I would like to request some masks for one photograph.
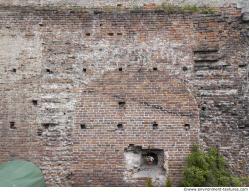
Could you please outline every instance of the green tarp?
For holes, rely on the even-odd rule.
[[[33,163],[21,160],[15,160],[13,161],[12,161],[0,164],[0,187],[44,187],[45,185],[44,179],[41,170],[35,165]]]

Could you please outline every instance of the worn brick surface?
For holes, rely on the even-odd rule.
[[[0,10],[0,93],[0,162],[18,158],[30,160],[40,166],[45,176],[46,182],[50,186],[143,186],[145,178],[139,178],[133,183],[124,179],[124,148],[130,144],[163,149],[167,166],[167,173],[175,185],[179,184],[185,159],[192,143],[199,141],[204,148],[216,145],[229,161],[230,168],[238,175],[248,175],[249,168],[248,157],[249,152],[248,143],[249,132],[248,117],[248,40],[249,34],[247,21],[242,19],[240,10],[233,7],[220,8],[218,13],[208,15],[196,14],[169,14],[152,10],[148,10],[94,11],[90,9],[30,7],[2,6]],[[152,122],[158,122],[158,129],[152,130]],[[123,130],[116,130],[119,123],[123,124]],[[125,106],[119,106],[119,101],[125,101]],[[85,125],[87,129],[81,129],[81,124]]]
[[[130,7],[139,5],[150,4],[159,4],[164,3],[181,4],[185,3],[188,4],[207,5],[222,6],[226,6],[230,4],[237,4],[241,7],[242,5],[243,7],[247,6],[247,1],[245,0],[211,0],[207,1],[203,0],[114,0],[116,1],[110,0],[93,0],[89,1],[85,0],[11,0],[7,1],[3,0],[0,0],[0,4],[5,5],[20,5],[22,6],[29,5],[74,5],[88,7],[93,7],[114,6],[128,6]]]

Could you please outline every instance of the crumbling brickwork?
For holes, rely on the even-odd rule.
[[[144,149],[160,149],[164,154],[163,158],[165,174],[172,180],[174,185],[179,185],[185,160],[192,144],[198,142],[205,148],[216,145],[224,156],[228,159],[231,170],[238,175],[248,175],[249,169],[248,156],[249,152],[248,97],[248,46],[249,40],[248,21],[241,16],[241,10],[235,7],[217,8],[217,12],[212,14],[184,13],[168,13],[151,9],[129,9],[115,10],[87,9],[72,7],[64,8],[33,6],[0,6],[0,14],[0,134],[0,162],[18,158],[29,160],[40,166],[45,176],[48,186],[144,186],[145,178],[127,179],[124,151],[130,145],[140,146]]]

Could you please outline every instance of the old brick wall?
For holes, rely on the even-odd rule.
[[[86,7],[93,7],[114,6],[124,6],[126,7],[141,6],[145,4],[160,4],[166,2],[166,3],[179,4],[190,4],[203,5],[222,6],[226,6],[230,4],[236,4],[240,5],[245,6],[246,0],[211,0],[207,1],[203,0],[115,0],[117,1],[109,0],[93,0],[89,1],[85,0],[12,0],[6,1],[4,0],[0,0],[0,4],[5,5],[18,5],[22,6],[31,5],[57,5],[55,6],[65,5],[69,6],[74,5]]]
[[[228,159],[232,170],[237,174],[248,175],[249,166],[248,157],[248,22],[242,21],[240,10],[234,7],[220,8],[219,13],[206,15],[198,14],[169,14],[152,10],[127,10],[107,12],[69,8],[58,9],[45,7],[0,7],[0,92],[0,146],[0,162],[16,158],[26,159],[40,165],[49,186],[135,185],[144,185],[144,180],[131,184],[123,179],[124,163],[122,154],[125,147],[132,144],[163,149],[167,153],[168,173],[175,185],[179,184],[184,159],[189,151],[190,144],[198,140],[204,148],[211,146],[218,146],[220,150]],[[118,108],[119,98],[126,100],[125,109]],[[158,123],[158,130],[149,129],[154,120]],[[124,131],[116,130],[117,123],[123,123]],[[186,131],[184,124],[190,124],[190,129]],[[86,129],[81,129],[80,124],[86,124]]]

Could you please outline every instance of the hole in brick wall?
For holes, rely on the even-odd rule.
[[[33,105],[36,106],[37,106],[38,102],[37,100],[32,100]]]
[[[161,149],[152,149],[150,148],[144,149],[140,146],[130,145],[128,147],[124,149],[124,154],[126,166],[125,174],[131,179],[134,178],[143,178],[147,177],[151,178],[160,182],[160,185],[164,183],[166,179],[165,177],[166,171],[164,168],[165,164],[164,155],[164,151]],[[157,179],[160,178],[159,180]]]
[[[118,36],[122,36],[122,33],[117,33]]]
[[[80,124],[80,128],[82,129],[86,129],[86,124]]]
[[[117,4],[117,7],[122,7],[122,4]]]
[[[134,144],[129,144],[127,149],[131,148],[135,146]],[[126,149],[125,148],[125,150],[126,150]]]
[[[87,36],[88,36],[92,35],[89,33],[84,34]]]
[[[44,26],[43,22],[41,22],[40,21],[39,26]]]
[[[42,136],[43,131],[41,130],[43,129],[38,129],[37,131],[37,135],[40,136]]]
[[[49,70],[51,69],[46,69],[46,72],[50,74],[53,74],[53,71]]]
[[[203,47],[196,48],[193,50],[194,54],[206,54],[215,53],[219,51],[219,48],[217,47],[209,48],[205,46],[201,46]]]
[[[10,129],[16,129],[15,122],[10,122]]]
[[[118,69],[121,73],[123,71],[122,67],[121,67]]]
[[[50,123],[43,123],[42,126],[43,128],[48,129],[50,125]]]
[[[126,102],[124,101],[120,101],[118,102],[119,106],[119,107],[123,108],[125,106]]]
[[[239,64],[239,68],[243,68],[246,67],[247,64],[243,63],[245,64]]]
[[[103,13],[103,11],[99,10],[94,10],[94,13],[95,15]]]
[[[118,129],[123,129],[123,124],[122,123],[118,123],[117,126]]]
[[[113,36],[115,34],[113,33],[108,33],[109,36]]]
[[[12,72],[16,73],[16,69],[14,68],[13,67]]]
[[[183,67],[182,68],[183,71],[187,71],[189,69],[185,66]]]
[[[157,71],[159,69],[157,67],[153,67],[153,71]]]
[[[184,126],[186,131],[187,129],[187,132],[190,128],[190,124],[185,124]]]
[[[203,111],[206,111],[206,107],[202,106],[204,107],[201,107],[202,112]]]
[[[238,126],[239,129],[245,129],[246,127],[244,123],[239,123]]]
[[[85,68],[83,68],[83,72],[86,72],[88,70]]]
[[[155,129],[153,130],[158,129],[158,123],[154,122],[153,121],[152,128]]]

